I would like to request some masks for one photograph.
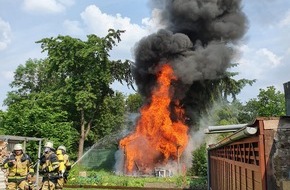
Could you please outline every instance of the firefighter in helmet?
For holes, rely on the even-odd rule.
[[[12,152],[9,156],[4,162],[4,168],[8,169],[8,178],[7,189],[10,190],[20,189],[23,190],[27,190],[32,188],[32,183],[31,179],[34,174],[34,170],[32,166],[32,162],[30,157],[26,154],[23,151],[23,149],[22,144],[15,144]]]
[[[54,151],[55,151],[54,147],[52,142],[46,142],[44,146],[44,154],[41,156],[40,161],[40,169],[39,173],[42,175],[43,175],[42,185],[41,189],[44,190],[54,190],[56,186],[58,178],[59,178],[58,171],[59,166],[59,162],[57,156]]]
[[[58,157],[59,161],[59,177],[58,182],[56,186],[56,189],[62,189],[64,185],[64,184],[67,180],[68,174],[68,172],[71,168],[71,163],[70,163],[68,154],[66,152],[66,147],[62,145],[58,147],[56,153]]]

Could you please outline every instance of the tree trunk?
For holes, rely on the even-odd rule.
[[[81,123],[80,121],[81,125],[80,136],[79,142],[78,155],[78,160],[80,160],[81,156],[82,158],[84,146],[85,136],[85,123],[84,112],[85,111],[81,110]]]
[[[83,153],[84,146],[85,136],[83,135],[81,135],[79,140],[78,155],[78,160],[82,157]]]
[[[90,131],[91,125],[93,119],[92,119],[88,122],[85,121],[84,115],[84,111],[81,111],[81,127],[79,143],[78,154],[78,160],[80,160],[83,155],[84,151],[84,142]],[[87,127],[86,125],[87,123]]]

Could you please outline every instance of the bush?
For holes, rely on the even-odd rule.
[[[206,149],[206,144],[204,144],[202,145],[192,153],[193,158],[192,161],[192,166],[188,171],[187,175],[194,176],[200,176],[202,177],[207,176],[207,166]]]
[[[206,190],[208,189],[207,178],[203,177],[204,178],[196,178],[191,180],[190,183],[190,189],[195,190]]]

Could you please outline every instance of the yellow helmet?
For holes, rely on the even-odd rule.
[[[53,143],[49,141],[45,143],[44,147],[45,147],[49,148],[54,149],[53,147]]]
[[[62,150],[66,152],[66,147],[62,145],[57,148],[58,150]]]
[[[15,151],[19,150],[23,150],[22,144],[15,144],[13,150]]]

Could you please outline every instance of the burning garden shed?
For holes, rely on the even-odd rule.
[[[135,62],[131,69],[139,92],[145,100],[140,112],[140,116],[136,122],[135,130],[127,136],[120,140],[119,147],[124,156],[123,163],[123,173],[130,174],[138,173],[151,174],[155,168],[170,168],[176,171],[180,171],[181,163],[185,163],[184,153],[188,147],[188,143],[190,139],[189,132],[194,129],[201,115],[208,107],[213,98],[211,94],[219,94],[219,85],[226,76],[227,69],[231,67],[231,60],[235,55],[234,44],[242,38],[247,28],[247,20],[241,9],[241,0],[226,1],[170,0],[156,0],[151,2],[152,8],[159,10],[159,21],[163,28],[156,32],[140,40],[136,45],[134,50]]]

